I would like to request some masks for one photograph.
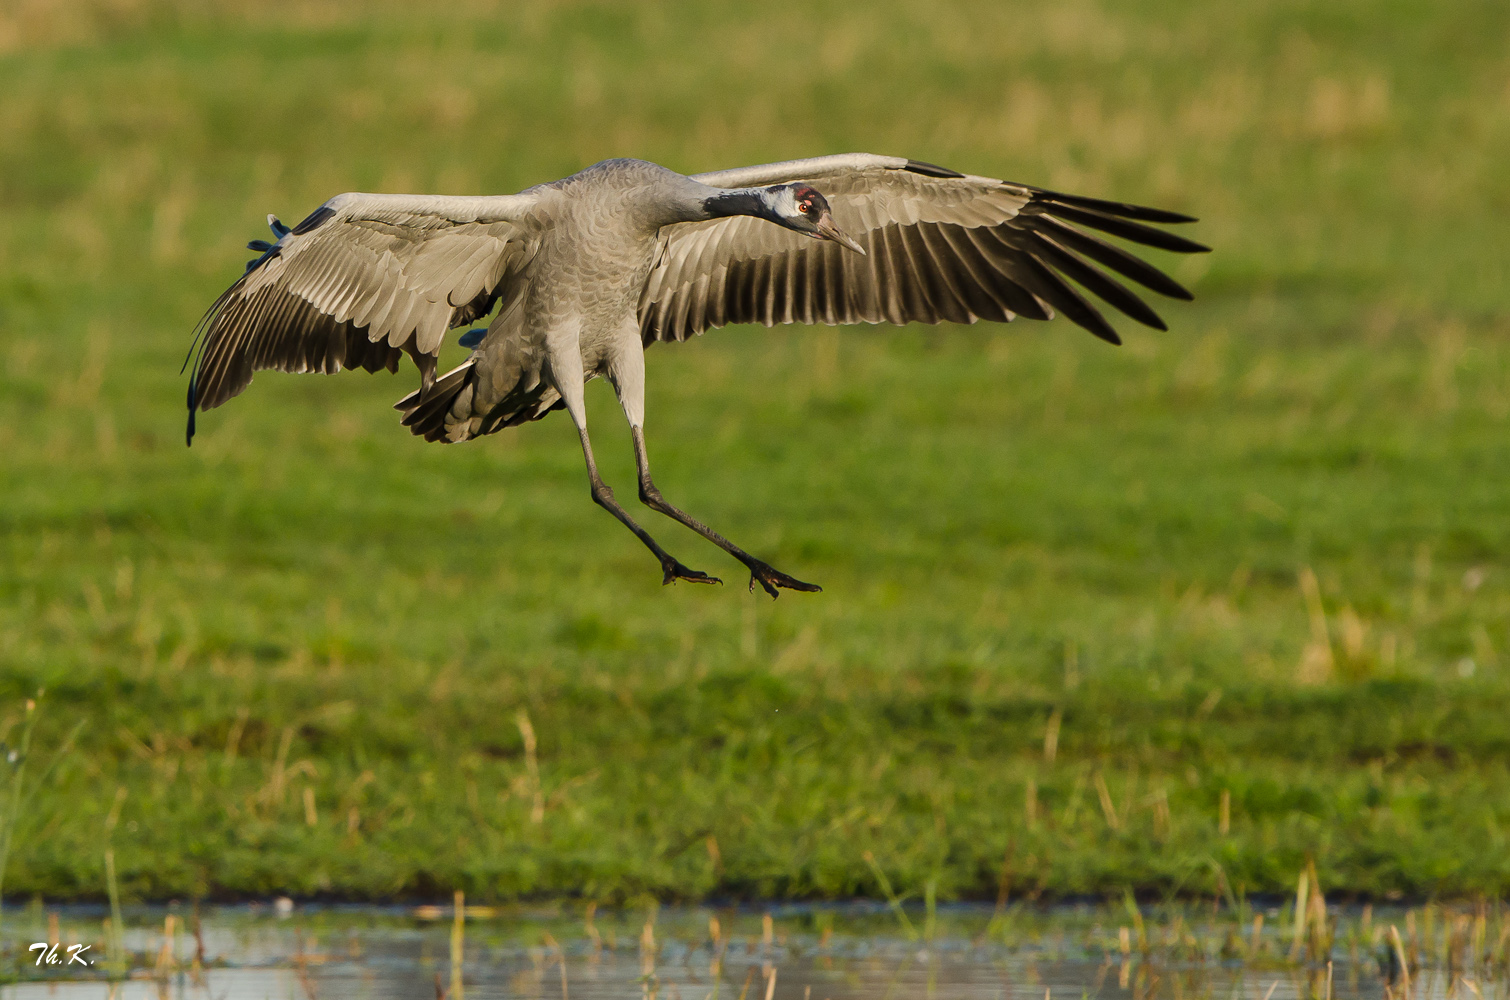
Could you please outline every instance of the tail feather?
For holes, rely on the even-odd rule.
[[[464,393],[469,395],[474,389],[475,370],[473,360],[468,360],[432,383],[427,393],[423,386],[397,402],[393,407],[403,413],[402,424],[410,429],[413,434],[424,437],[428,441],[452,441],[448,426],[458,422],[452,415],[454,405]]]
[[[434,382],[427,393],[422,387],[393,405],[403,413],[402,424],[427,441],[451,443],[470,439],[540,418],[564,405],[556,391],[541,383],[529,390],[517,389],[484,413],[476,412],[477,372],[474,359],[470,359]]]

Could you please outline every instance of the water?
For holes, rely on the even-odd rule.
[[[1404,924],[1400,912],[1365,921],[1360,911],[1334,911],[1337,938],[1329,958],[1291,960],[1293,934],[1275,932],[1281,913],[1257,928],[1193,907],[1143,915],[1147,954],[1141,955],[1127,909],[1083,906],[1040,909],[942,906],[932,921],[920,911],[902,920],[882,906],[738,908],[667,908],[599,913],[587,921],[579,906],[468,910],[461,941],[465,998],[743,1000],[965,1000],[1312,1000],[1399,1000],[1403,983],[1387,983],[1382,936],[1389,922]],[[80,906],[7,913],[4,940],[22,980],[0,987],[0,1000],[182,998],[189,1000],[413,1000],[453,994],[450,954],[456,938],[452,907],[292,907],[285,905],[217,907],[203,911],[197,940],[188,908],[142,908],[128,912],[122,944],[132,969],[108,982],[104,910]],[[1440,933],[1442,950],[1422,953],[1411,995],[1418,1000],[1508,1000],[1503,971],[1471,966],[1472,924],[1453,914],[1427,915],[1425,941]],[[35,966],[28,944],[57,940],[61,964]],[[1447,965],[1453,927],[1470,928],[1454,968]],[[69,944],[87,945],[93,967],[65,963]],[[1505,920],[1479,924],[1497,934]]]

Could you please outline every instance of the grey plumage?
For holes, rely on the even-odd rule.
[[[713,580],[672,560],[623,510],[597,475],[585,426],[581,383],[599,374],[612,379],[635,435],[642,499],[730,550],[774,597],[777,588],[814,589],[768,567],[665,502],[651,482],[643,445],[643,348],[656,341],[678,341],[730,323],[924,323],[1050,318],[1056,310],[1104,340],[1119,344],[1117,332],[1080,288],[1140,323],[1163,330],[1161,317],[1112,273],[1165,296],[1189,299],[1189,292],[1155,267],[1087,230],[1178,253],[1207,249],[1152,225],[1194,221],[1176,213],[1048,191],[895,157],[849,154],[684,176],[643,161],[609,160],[568,178],[509,196],[475,198],[360,194],[338,195],[291,229],[269,216],[276,242],[251,244],[263,253],[211,307],[197,332],[188,403],[190,440],[196,411],[214,408],[242,391],[258,369],[334,372],[346,368],[395,370],[406,352],[421,371],[421,387],[397,404],[410,431],[436,441],[461,441],[568,408],[580,432],[595,499],[631,528],[661,560],[666,579]],[[463,336],[472,353],[464,364],[437,380],[434,366],[446,331],[491,314],[489,326]]]

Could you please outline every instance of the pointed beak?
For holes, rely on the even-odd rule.
[[[855,240],[836,227],[829,213],[825,211],[814,225],[820,237],[836,242],[850,250],[866,256],[866,250]]]

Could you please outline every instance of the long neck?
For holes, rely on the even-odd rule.
[[[764,189],[757,188],[726,189],[703,200],[702,205],[708,219],[742,215],[762,217],[769,214],[770,208],[764,197]]]
[[[774,221],[775,212],[768,198],[768,192],[765,188],[709,189],[712,193],[700,200],[701,219],[711,219],[735,216],[751,216]]]

